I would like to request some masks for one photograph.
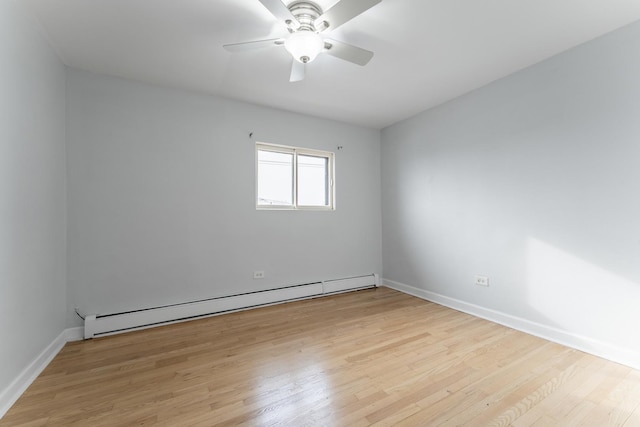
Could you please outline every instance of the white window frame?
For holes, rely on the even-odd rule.
[[[255,149],[255,204],[257,210],[308,210],[331,211],[335,210],[335,154],[331,152],[305,148],[283,145],[259,142],[256,142]],[[293,194],[293,205],[262,205],[258,204],[258,188],[259,184],[258,179],[258,155],[259,151],[267,151],[280,153],[293,154]],[[326,157],[328,160],[328,186],[328,206],[298,205],[298,155],[305,155],[321,157]]]

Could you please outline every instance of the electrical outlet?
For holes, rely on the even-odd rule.
[[[266,276],[265,275],[264,271],[254,271],[253,276],[254,279],[262,279]]]
[[[475,285],[487,287],[489,286],[489,277],[485,276],[476,275],[475,278]]]

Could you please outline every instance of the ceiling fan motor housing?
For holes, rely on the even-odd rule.
[[[309,31],[316,32],[320,30],[315,27],[315,20],[322,15],[322,10],[316,3],[305,1],[298,1],[290,4],[288,8],[292,15],[295,17],[299,24],[298,31]],[[290,26],[289,31],[292,32],[294,31]]]

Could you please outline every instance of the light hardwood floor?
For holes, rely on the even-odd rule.
[[[233,425],[340,426],[391,425],[426,426],[540,426],[609,425],[640,426],[640,372],[629,368],[385,288],[369,290],[251,310],[137,332],[68,344],[0,422],[0,426],[121,426],[136,425],[195,426]]]

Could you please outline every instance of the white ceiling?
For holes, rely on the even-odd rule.
[[[307,78],[302,82],[288,83],[291,58],[284,49],[278,47],[232,54],[222,48],[223,44],[287,35],[286,31],[258,0],[19,0],[27,5],[43,26],[62,61],[68,66],[172,87],[176,87],[376,128],[382,128],[479,87],[593,38],[640,19],[640,0],[385,0],[331,33],[331,37],[376,52],[368,66],[362,67],[323,54],[307,66]],[[315,0],[326,11],[336,0]]]

